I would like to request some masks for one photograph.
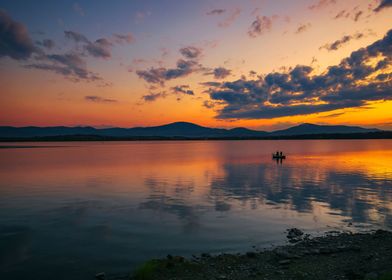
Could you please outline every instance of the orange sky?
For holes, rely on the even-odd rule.
[[[391,27],[390,20],[392,9],[387,7],[377,12],[373,11],[383,1],[299,1],[294,4],[290,1],[231,1],[201,1],[197,4],[168,1],[168,5],[178,5],[177,10],[168,10],[153,1],[130,7],[129,13],[123,13],[123,6],[107,9],[114,21],[106,26],[98,20],[103,7],[95,7],[81,0],[79,4],[84,11],[82,16],[70,7],[44,20],[32,9],[30,16],[9,1],[1,8],[12,21],[24,26],[27,30],[29,39],[43,51],[33,51],[29,58],[16,59],[7,54],[7,50],[0,50],[0,125],[26,126],[89,125],[98,127],[115,126],[124,127],[156,125],[178,121],[186,121],[213,127],[233,127],[242,126],[265,130],[279,129],[305,122],[324,124],[343,124],[392,129],[392,103],[388,97],[365,100],[362,105],[310,114],[300,114],[269,118],[217,118],[221,109],[229,105],[231,101],[214,99],[203,82],[231,82],[239,79],[254,80],[259,78],[248,73],[252,71],[264,77],[270,73],[288,73],[297,65],[312,66],[312,75],[324,75],[330,66],[337,65],[354,51],[370,45],[374,42],[382,39]],[[178,50],[191,46],[201,51],[199,56],[186,61],[196,61],[200,66],[189,74],[165,80],[164,84],[147,82],[138,72],[161,68],[174,69],[179,59],[184,59]],[[78,54],[87,69],[102,78],[97,81],[71,77],[58,72],[39,69],[36,65],[49,62],[50,54]],[[110,43],[106,47],[111,55],[103,57],[88,52],[88,46],[93,46],[98,38],[107,38]],[[63,35],[66,29],[84,35],[89,41],[74,42]],[[231,72],[222,79],[214,78],[211,72],[220,66]],[[349,40],[334,50],[327,50],[325,46],[345,37],[350,36]],[[194,94],[173,93],[172,87],[186,85]],[[47,49],[37,42],[47,38],[56,43],[53,48]],[[259,18],[262,25],[255,35],[251,35],[252,24]],[[114,34],[132,34],[132,40],[117,40]],[[377,73],[391,74],[392,65],[390,65]],[[212,109],[204,106],[206,101],[216,103]],[[384,84],[390,86],[392,98],[391,75]],[[152,102],[143,97],[156,94]],[[60,62],[52,60],[53,65],[58,66]]]

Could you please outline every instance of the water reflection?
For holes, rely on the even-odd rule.
[[[208,251],[214,253],[248,250],[252,245],[264,246],[284,240],[284,229],[295,225],[309,231],[325,230],[330,227],[342,228],[351,221],[355,227],[392,227],[392,141],[372,140],[355,141],[307,141],[305,146],[302,141],[221,141],[98,143],[77,143],[47,144],[39,149],[0,149],[0,273],[7,279],[25,279],[34,274],[39,279],[89,279],[96,271],[117,272],[128,272],[132,267],[149,258],[164,256],[168,253],[186,255]],[[271,159],[271,152],[283,149],[288,159],[275,161]]]

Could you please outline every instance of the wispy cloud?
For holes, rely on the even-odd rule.
[[[214,9],[209,11],[205,14],[210,15],[220,15],[226,12],[226,10],[224,9]]]
[[[318,1],[308,7],[311,10],[315,10],[323,8],[329,5],[337,3],[336,2],[336,0],[318,0]]]
[[[232,24],[233,24],[236,19],[238,18],[241,13],[241,9],[239,8],[235,8],[233,11],[229,12],[228,12],[225,14],[229,13],[229,14],[225,19],[218,23],[218,26],[224,28],[228,27]]]
[[[159,92],[161,93],[150,93],[143,96],[142,95],[142,99],[146,102],[153,102],[160,98],[164,98],[168,95],[164,92]]]
[[[362,33],[356,33],[352,35],[346,35],[330,44],[326,44],[320,47],[320,49],[325,49],[329,51],[333,51],[337,50],[348,43],[353,40],[357,40],[363,38],[365,35]]]
[[[85,100],[90,102],[99,103],[117,103],[118,101],[114,99],[102,98],[102,97],[91,95],[93,96],[85,96]]]
[[[295,32],[297,34],[302,33],[309,29],[311,26],[311,24],[309,23],[305,23],[307,24],[303,24],[299,25]]]
[[[265,16],[257,16],[255,20],[252,23],[248,31],[248,34],[249,36],[254,38],[259,36],[271,30],[274,20],[278,18],[278,16],[273,16],[269,17]]]

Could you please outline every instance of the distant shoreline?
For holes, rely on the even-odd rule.
[[[352,140],[361,139],[365,140],[370,139],[392,139],[392,131],[379,131],[381,132],[358,133],[346,133],[324,134],[287,135],[283,136],[243,137],[179,137],[143,136],[119,137],[92,135],[63,135],[51,136],[29,137],[0,137],[0,142],[56,142],[89,141],[192,141],[196,140],[200,141],[205,140],[211,141],[218,140]]]

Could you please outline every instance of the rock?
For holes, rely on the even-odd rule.
[[[301,241],[304,234],[302,231],[296,228],[292,228],[288,230],[287,238],[288,238],[290,243],[295,243]]]
[[[246,255],[248,258],[256,258],[257,256],[258,255],[254,252],[247,252]]]
[[[99,272],[101,273],[97,273],[95,276],[95,279],[98,280],[105,280],[106,278],[106,276],[104,272]]]
[[[222,280],[226,280],[227,278],[227,276],[223,275],[219,275],[217,278],[217,279]]]
[[[209,258],[212,256],[210,254],[206,253],[202,253],[201,256],[203,258]]]
[[[304,235],[304,234],[300,229],[294,228],[292,228],[288,230],[287,238],[291,239],[292,238],[296,238]]]

